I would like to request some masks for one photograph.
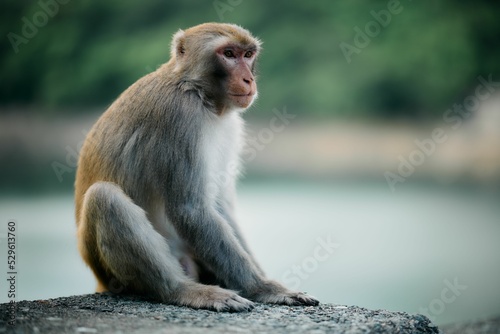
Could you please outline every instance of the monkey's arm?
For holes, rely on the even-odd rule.
[[[173,223],[182,239],[187,243],[194,252],[196,257],[205,263],[228,288],[244,292],[244,295],[250,294],[261,285],[264,279],[259,270],[255,265],[251,257],[245,250],[242,245],[232,232],[232,228],[222,215],[212,208],[206,206],[192,197],[184,197],[190,198],[190,202],[171,206],[170,213]]]
[[[267,279],[263,276],[251,257],[244,249],[231,230],[228,222],[217,211],[210,208],[191,203],[184,203],[176,212],[174,223],[178,229],[181,236],[189,245],[197,257],[206,263],[219,279],[223,281],[228,288],[236,290],[244,297],[254,301],[267,303],[291,305],[315,305],[319,303],[316,299],[303,293],[291,291],[276,282]]]
[[[216,208],[211,206],[205,197],[203,173],[195,167],[200,165],[178,160],[170,171],[171,182],[167,182],[165,186],[170,196],[165,195],[169,200],[167,204],[167,213],[178,234],[188,245],[197,259],[203,261],[227,287],[238,291],[242,296],[258,302],[292,305],[318,305],[317,300],[303,293],[290,291],[278,283],[265,278],[251,256],[244,248],[236,236],[229,222]],[[183,159],[188,159],[185,155]]]
[[[236,237],[244,249],[251,258],[253,263],[258,270],[262,277],[266,277],[264,272],[258,263],[255,257],[250,249],[236,220],[235,213],[234,204],[234,200],[236,191],[233,189],[227,190],[227,194],[231,194],[230,196],[226,196],[226,198],[222,199],[218,210],[223,217],[228,223],[231,227]]]

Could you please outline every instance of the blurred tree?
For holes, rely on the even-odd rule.
[[[226,21],[241,24],[263,39],[265,47],[260,66],[260,100],[253,113],[265,114],[274,108],[286,105],[290,111],[314,116],[345,115],[376,117],[425,119],[440,116],[446,108],[473,87],[477,76],[492,74],[493,78],[500,79],[500,20],[500,4],[495,1],[398,2],[399,13],[391,15],[385,25],[378,22],[389,9],[387,1],[360,1],[336,2],[325,0],[306,2],[299,0],[184,1],[170,2],[155,0],[139,2],[130,0],[84,1],[41,0],[32,2],[5,0],[0,6],[0,32],[4,37],[0,45],[0,66],[2,77],[0,84],[0,106],[30,106],[58,109],[64,107],[80,110],[84,107],[108,105],[122,91],[140,77],[168,60],[170,37],[177,29],[208,21]],[[348,62],[340,46],[343,42],[358,48]],[[369,38],[366,46],[356,46],[356,36],[360,30]]]

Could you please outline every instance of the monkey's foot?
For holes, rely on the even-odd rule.
[[[249,298],[254,301],[263,303],[293,306],[315,306],[319,305],[319,301],[313,297],[301,292],[290,291],[278,283],[277,282],[269,281],[263,286],[259,289],[260,290]]]
[[[301,292],[291,292],[287,293],[277,294],[264,296],[261,302],[271,304],[275,304],[293,306],[315,306],[319,305],[319,301],[313,297]]]
[[[234,291],[223,289],[217,286],[206,285],[195,283],[189,283],[179,294],[177,304],[190,307],[197,309],[207,309],[220,312],[236,312],[249,311],[254,308],[254,303],[240,296]]]

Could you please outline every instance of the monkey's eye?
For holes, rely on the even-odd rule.
[[[253,56],[253,52],[251,51],[247,51],[244,56],[244,57],[249,58],[251,58]]]
[[[225,52],[224,50],[224,55],[229,58],[234,58],[235,56],[232,50],[226,50]]]

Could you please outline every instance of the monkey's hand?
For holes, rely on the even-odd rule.
[[[317,306],[319,303],[319,301],[313,297],[301,292],[297,292],[289,290],[277,282],[269,280],[260,285],[256,292],[250,293],[247,297],[252,300],[256,302],[271,304],[285,305],[294,306]]]
[[[176,304],[191,307],[197,309],[207,309],[220,312],[234,312],[249,311],[254,308],[254,303],[240,296],[234,291],[221,288],[217,286],[199,284],[194,282],[189,282],[183,285],[177,290]]]

